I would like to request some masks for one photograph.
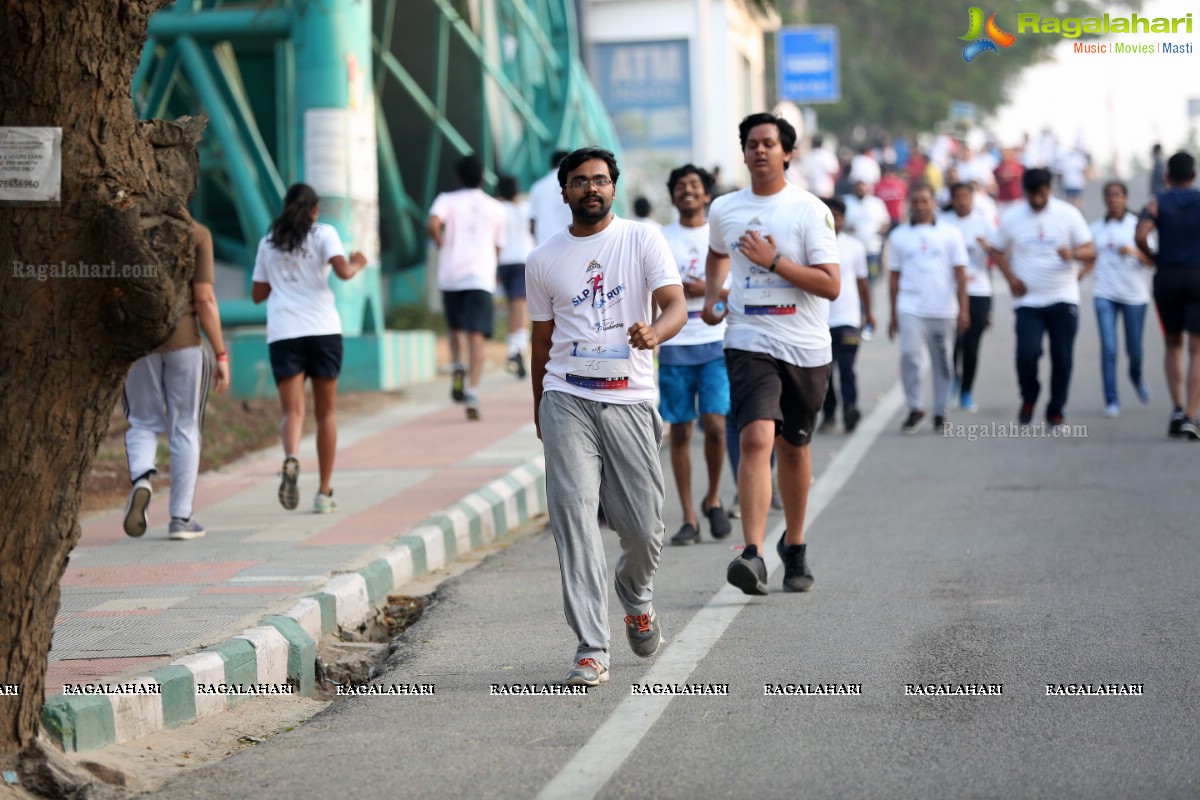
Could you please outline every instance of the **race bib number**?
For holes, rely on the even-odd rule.
[[[566,380],[569,384],[583,388],[602,390],[618,390],[628,388],[629,368],[629,344],[590,344],[574,343],[569,358]]]
[[[748,278],[743,297],[744,312],[748,315],[795,315],[799,290],[782,279],[771,276],[771,278],[756,277]]]

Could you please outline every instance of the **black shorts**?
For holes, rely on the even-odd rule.
[[[1200,335],[1200,265],[1193,267],[1161,267],[1156,270],[1153,282],[1153,294],[1155,302],[1164,331],[1169,334],[1178,334],[1184,331],[1194,335]]]
[[[336,379],[340,375],[343,353],[343,342],[341,334],[332,334],[301,337],[281,340],[269,343],[269,356],[276,385],[283,380],[302,373],[309,377],[319,379]]]
[[[753,421],[768,419],[776,421],[775,432],[793,446],[803,446],[809,442],[825,397],[830,365],[807,368],[781,361],[768,354],[732,349],[724,350],[731,391],[731,411],[739,431]]]
[[[443,302],[448,324],[449,330],[482,333],[485,338],[491,338],[493,331],[494,305],[492,293],[482,290],[463,290],[459,291],[443,291]]]
[[[511,300],[516,299],[526,299],[525,264],[501,264],[498,269],[497,276],[506,297]]]

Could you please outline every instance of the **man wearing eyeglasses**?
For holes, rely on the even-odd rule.
[[[661,230],[616,217],[611,209],[620,172],[612,152],[588,147],[569,154],[559,165],[558,181],[572,213],[572,224],[529,253],[526,264],[528,314],[533,322],[531,365],[535,424],[545,452],[548,514],[559,557],[566,617],[579,642],[566,683],[591,687],[608,680],[609,642],[607,571],[595,508],[602,502],[610,527],[620,535],[621,553],[616,569],[616,593],[625,611],[626,635],[634,654],[646,658],[656,655],[663,637],[652,604],[652,584],[663,542],[664,483],[658,453],[662,432],[654,380],[653,349],[681,330],[688,316],[680,275]]]

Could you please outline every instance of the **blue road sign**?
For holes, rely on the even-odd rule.
[[[840,79],[838,37],[838,29],[834,26],[798,26],[781,28],[777,35],[778,91],[780,99],[801,103],[815,103],[838,102],[840,98]]]

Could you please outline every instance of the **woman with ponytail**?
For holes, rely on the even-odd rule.
[[[309,185],[295,184],[288,189],[281,214],[272,222],[270,231],[259,243],[253,276],[252,298],[256,304],[267,300],[267,338],[272,368],[282,406],[281,436],[285,454],[278,497],[284,508],[293,511],[299,504],[299,462],[297,457],[305,412],[304,382],[311,376],[317,427],[317,447],[320,483],[313,504],[316,513],[331,513],[336,507],[330,482],[336,449],[335,396],[342,358],[341,324],[328,281],[330,270],[346,281],[365,268],[366,259],[361,252],[353,252],[347,260],[341,239],[333,226],[317,223],[319,198]]]

